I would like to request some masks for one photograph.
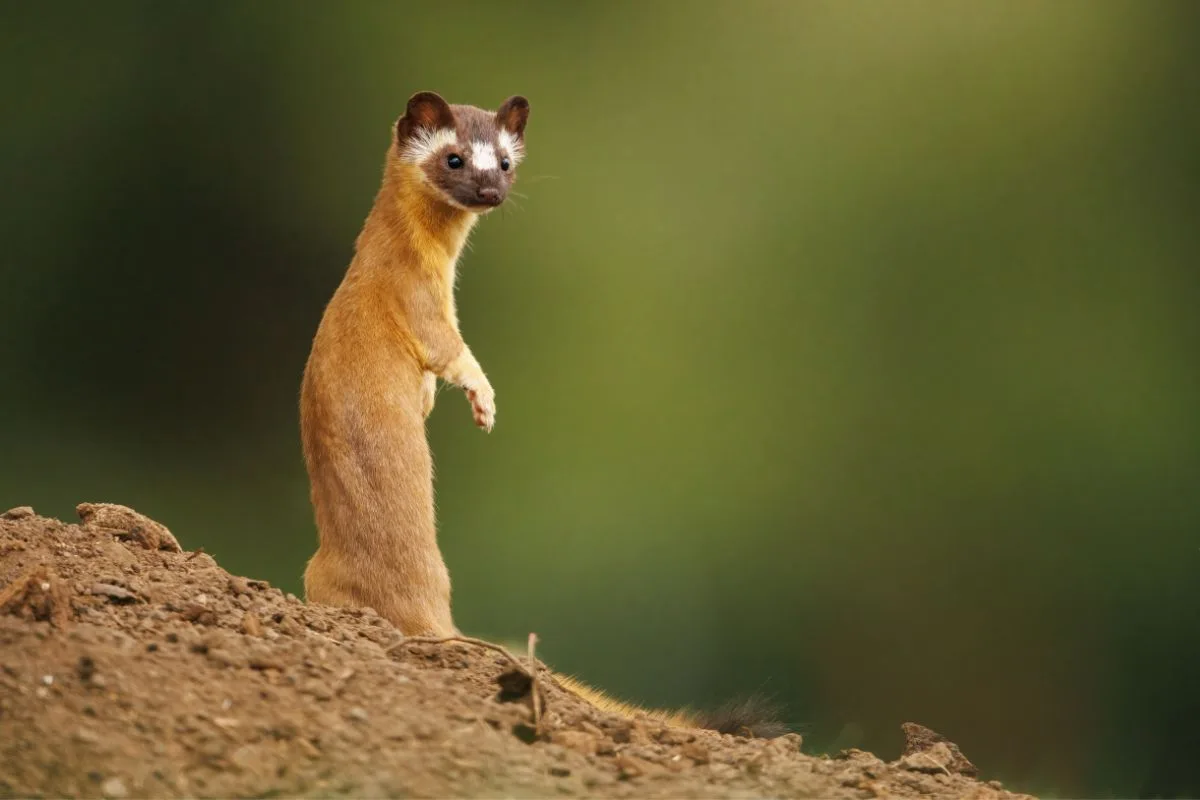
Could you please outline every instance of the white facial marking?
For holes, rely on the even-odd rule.
[[[441,128],[433,130],[421,128],[415,131],[413,135],[404,146],[401,151],[401,156],[404,161],[415,164],[420,163],[444,147],[449,146],[457,146],[457,139],[456,132],[449,128]]]
[[[476,141],[471,144],[472,153],[471,157],[474,167],[479,170],[489,170],[498,168],[498,160],[496,155],[495,148],[491,143],[480,142]]]
[[[524,147],[522,141],[510,132],[506,130],[501,130],[499,134],[499,142],[502,150],[506,152],[514,168],[523,158],[524,154]]]

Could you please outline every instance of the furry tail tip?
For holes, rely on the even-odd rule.
[[[714,711],[698,714],[699,727],[716,731],[720,733],[741,736],[747,738],[775,738],[791,732],[788,726],[779,719],[781,710],[781,705],[769,697],[761,694],[755,694],[747,697],[730,700]]]

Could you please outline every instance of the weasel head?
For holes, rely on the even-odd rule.
[[[524,132],[529,113],[529,102],[522,96],[509,97],[495,113],[468,105],[449,105],[438,93],[418,92],[408,102],[406,112],[397,122],[395,128],[395,148],[401,165],[413,171],[434,197],[450,206],[479,214],[488,212],[503,203],[514,180],[516,167],[524,155]]]

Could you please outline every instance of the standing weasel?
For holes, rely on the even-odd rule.
[[[452,636],[458,633],[452,618],[449,576],[436,541],[431,458],[424,421],[433,408],[437,377],[465,389],[477,425],[490,432],[496,416],[494,389],[460,335],[453,293],[457,260],[477,217],[504,203],[522,156],[530,104],[521,96],[510,97],[493,113],[472,106],[451,105],[431,91],[414,95],[396,124],[380,190],[357,241],[354,259],[323,315],[304,374],[301,395],[302,440],[320,541],[304,575],[307,600],[330,605],[373,608],[406,635]],[[566,687],[605,710],[629,716],[644,712],[667,723],[763,736],[785,731],[767,718],[772,710],[754,698],[710,715],[641,709],[615,700],[569,677],[555,676]]]
[[[490,432],[496,416],[495,391],[459,331],[454,294],[457,261],[476,218],[504,202],[523,152],[529,105],[524,97],[512,96],[494,113],[470,106],[450,104],[432,91],[415,94],[395,126],[380,190],[357,241],[354,259],[323,315],[304,374],[301,395],[302,440],[320,541],[304,575],[307,599],[329,605],[371,607],[408,635],[453,635],[449,576],[436,541],[431,458],[425,430],[439,377],[467,392],[476,424]]]

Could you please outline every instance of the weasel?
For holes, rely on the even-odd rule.
[[[509,97],[494,113],[469,105],[451,105],[435,92],[413,94],[393,130],[380,189],[358,239],[350,268],[324,311],[304,373],[300,401],[302,441],[320,543],[304,574],[306,600],[336,606],[371,607],[406,635],[457,636],[451,610],[451,583],[436,538],[432,464],[424,421],[433,409],[437,378],[465,390],[476,425],[489,432],[496,421],[495,391],[460,333],[454,296],[457,261],[476,219],[504,203],[525,152],[524,135],[531,107],[523,96]],[[779,732],[759,725],[762,709],[753,703],[731,706],[709,718],[682,712],[645,712],[667,723],[760,734]],[[559,682],[602,708],[629,716],[643,712],[562,675]]]
[[[305,370],[301,393],[301,433],[319,536],[318,548],[303,577],[307,598],[322,604],[372,607],[407,635],[456,635],[450,603],[451,583],[436,540],[431,457],[424,422],[434,405],[437,377],[465,390],[477,425],[490,432],[496,416],[495,391],[460,333],[453,292],[458,258],[476,219],[504,202],[524,151],[523,138],[530,107],[525,97],[511,96],[494,114],[472,106],[452,106],[434,92],[414,94],[395,126],[380,190],[358,238],[352,264],[323,314]]]

